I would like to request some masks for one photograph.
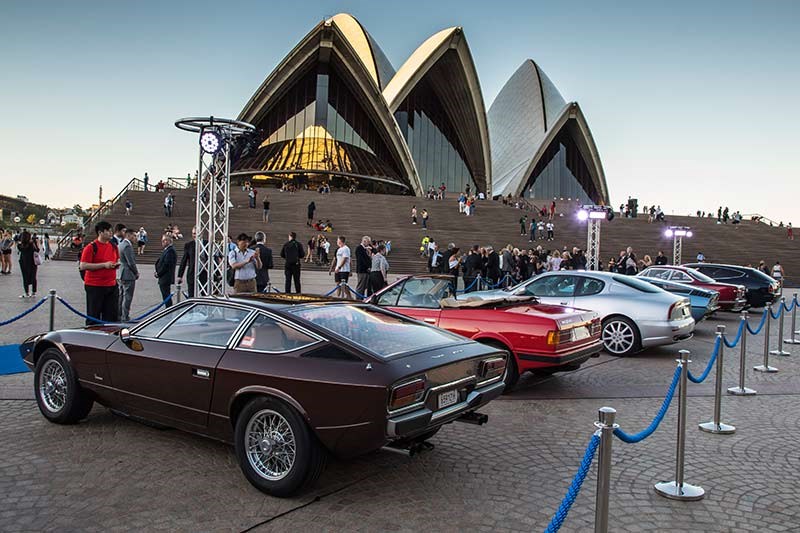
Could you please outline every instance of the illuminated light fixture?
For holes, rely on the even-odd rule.
[[[215,154],[223,147],[223,139],[219,132],[215,129],[206,129],[201,133],[199,142],[202,150],[208,154]]]
[[[676,237],[684,237],[689,238],[693,237],[693,233],[689,227],[681,226],[671,226],[665,230],[664,235],[669,238]]]
[[[582,221],[586,221],[589,217],[589,212],[583,209],[581,209],[580,211],[579,209],[577,216],[578,220]]]

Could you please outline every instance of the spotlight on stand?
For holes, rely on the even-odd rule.
[[[577,217],[579,221],[588,221],[587,228],[587,245],[586,249],[587,265],[587,270],[597,270],[599,267],[599,256],[600,222],[604,219],[613,220],[613,213],[607,206],[593,205],[585,205],[577,212]]]
[[[665,230],[664,235],[668,238],[673,238],[673,265],[681,265],[682,243],[683,238],[693,238],[693,233],[690,227],[684,226],[671,226]]]

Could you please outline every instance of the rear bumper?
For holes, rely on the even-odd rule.
[[[738,312],[748,307],[748,302],[746,297],[744,297],[731,301],[722,301],[722,300],[718,302],[720,309],[726,311]]]
[[[386,432],[387,436],[392,439],[421,433],[446,423],[451,422],[466,412],[472,411],[484,405],[501,395],[505,388],[505,384],[502,380],[495,383],[474,390],[468,393],[463,401],[438,411],[433,411],[427,408],[419,409],[405,414],[387,419]]]
[[[581,364],[587,360],[593,355],[602,351],[603,347],[602,341],[598,341],[567,352],[556,352],[552,354],[529,354],[518,352],[517,357],[520,371],[536,368],[542,368]]]
[[[640,321],[638,324],[642,337],[642,347],[645,348],[655,346],[671,344],[690,338],[693,334],[695,323],[694,318],[687,318],[682,320],[664,321]]]

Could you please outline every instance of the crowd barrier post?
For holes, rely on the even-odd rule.
[[[57,291],[54,289],[49,289],[49,331],[55,331],[55,319],[56,295]]]
[[[800,332],[796,328],[796,322],[797,310],[798,304],[797,293],[794,293],[792,300],[793,304],[792,304],[791,327],[790,331],[791,333],[791,337],[787,339],[784,339],[784,343],[789,344],[800,344],[800,339],[795,338]]]
[[[748,312],[744,309],[741,313],[741,317],[742,335],[740,341],[739,382],[737,387],[731,387],[727,389],[728,394],[746,396],[758,394],[756,390],[745,387],[745,371],[747,344],[748,326],[747,322]]]
[[[181,302],[182,292],[182,284],[177,282],[176,287],[176,299],[175,303],[178,304]]]
[[[595,533],[607,533],[608,528],[611,461],[612,444],[614,430],[620,426],[615,423],[616,409],[609,407],[603,407],[598,410],[598,420],[595,424],[600,437],[596,493]]]
[[[776,349],[770,352],[771,355],[789,356],[792,354],[789,352],[783,349],[784,336],[783,338],[784,330],[784,318],[785,302],[786,298],[782,296],[780,300],[779,309],[779,316],[777,320],[779,321],[778,332],[778,344]]]
[[[714,400],[713,421],[699,424],[699,429],[702,431],[715,434],[733,434],[737,429],[731,425],[725,424],[720,421],[721,413],[722,379],[723,367],[724,343],[722,340],[725,330],[725,325],[718,325],[716,331],[718,341],[719,349],[716,362],[715,391]]]
[[[769,365],[769,358],[770,352],[769,348],[771,320],[771,310],[769,306],[765,307],[766,314],[764,328],[764,337],[763,360],[763,365],[754,366],[753,370],[766,373],[773,373],[778,372],[778,369]]]
[[[670,499],[685,501],[694,501],[702,499],[705,493],[702,487],[689,484],[684,482],[685,438],[686,433],[687,389],[688,365],[691,361],[687,358],[691,352],[687,350],[679,350],[680,357],[677,361],[681,368],[679,385],[678,422],[677,433],[675,481],[656,483],[654,487],[657,494]]]

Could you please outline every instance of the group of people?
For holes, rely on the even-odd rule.
[[[19,298],[35,297],[37,293],[38,268],[43,262],[51,259],[51,248],[49,235],[45,234],[41,237],[37,234],[25,230],[13,233],[9,230],[0,230],[0,274],[9,276],[12,272],[13,258],[13,252],[16,247],[18,261],[22,277],[23,291]]]
[[[537,240],[544,240],[551,241],[555,239],[555,225],[552,218],[543,217],[537,221],[533,213],[528,221],[528,215],[523,215],[519,220],[520,236],[529,235],[529,242],[533,242]]]

